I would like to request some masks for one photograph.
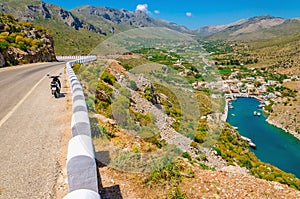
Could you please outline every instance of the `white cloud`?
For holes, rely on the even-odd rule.
[[[138,4],[136,8],[136,11],[141,11],[146,13],[150,13],[148,10],[148,4]]]
[[[155,15],[156,14],[160,14],[160,11],[158,10],[154,10]]]
[[[190,12],[186,12],[186,16],[191,17],[192,15],[192,13]]]

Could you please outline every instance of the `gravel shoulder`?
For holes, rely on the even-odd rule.
[[[0,187],[1,193],[0,198],[54,198],[56,193],[56,183],[59,176],[59,171],[62,170],[62,154],[67,152],[63,146],[68,142],[64,136],[67,128],[70,126],[70,110],[67,105],[67,100],[70,94],[64,87],[66,82],[62,81],[62,92],[64,96],[56,100],[51,94],[49,88],[50,80],[45,77],[36,88],[29,96],[7,120],[0,128],[0,135],[1,139],[0,146],[1,151],[0,156],[1,161],[0,168]],[[49,71],[58,70],[55,72],[63,72],[63,66],[56,66],[58,67],[49,69]]]

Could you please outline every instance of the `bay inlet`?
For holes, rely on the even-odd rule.
[[[251,149],[259,159],[263,162],[269,163],[277,167],[286,172],[295,174],[296,178],[300,178],[300,140],[291,135],[287,133],[283,130],[273,126],[266,122],[267,116],[263,112],[258,106],[260,103],[259,101],[253,98],[239,98],[235,101],[232,101],[232,108],[228,112],[227,122],[233,126],[238,128],[240,135],[250,138],[256,145],[256,149]],[[261,113],[261,116],[254,116],[254,111]]]

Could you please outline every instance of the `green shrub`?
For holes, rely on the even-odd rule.
[[[132,69],[134,67],[128,64],[124,64],[123,67],[128,71]]]
[[[196,133],[194,139],[195,142],[199,143],[203,143],[205,139],[206,135],[206,131],[199,131],[197,132]]]
[[[131,82],[130,80],[130,88],[135,91],[138,89],[136,82],[132,80]]]
[[[80,70],[81,64],[77,62],[75,63],[74,63],[72,67],[75,74],[78,74],[79,70]]]
[[[170,163],[163,168],[158,170],[154,171],[146,181],[146,182],[149,186],[161,184],[165,184],[178,185],[182,180],[181,172],[185,170],[184,169],[180,161],[178,159],[177,161]]]
[[[119,90],[120,94],[128,98],[130,98],[131,94],[129,90],[127,88],[123,87],[119,88]]]
[[[9,42],[5,41],[0,41],[0,51],[6,50],[9,46],[10,45]]]
[[[182,158],[183,157],[189,160],[190,162],[192,159],[189,153],[185,152],[182,154]]]
[[[169,199],[188,199],[186,195],[187,194],[183,192],[179,189],[181,188],[176,187],[168,196]]]
[[[116,78],[110,73],[106,71],[104,71],[101,76],[101,79],[105,82],[111,85],[114,85],[116,82]]]
[[[113,92],[113,89],[107,85],[102,81],[99,81],[97,85],[97,89],[99,89],[105,92],[107,94],[105,95],[112,96]]]

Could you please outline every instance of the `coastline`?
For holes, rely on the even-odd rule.
[[[228,109],[229,101],[231,101],[226,99],[225,102],[224,113],[222,113],[221,120],[224,122],[226,122],[228,117]]]
[[[285,131],[285,132],[290,134],[292,135],[299,140],[300,140],[300,134],[299,134],[295,131],[287,129],[280,124],[276,121],[275,120],[271,120],[269,116],[268,116],[266,120],[267,123]],[[257,100],[261,102],[265,102],[265,101],[257,96],[247,95],[249,94],[245,95],[233,94],[232,96],[236,98],[255,98]],[[225,123],[227,121],[228,115],[228,107],[230,101],[232,101],[227,99],[224,101],[226,101],[224,110],[224,114],[222,115],[222,119]]]
[[[273,120],[269,119],[269,116],[266,120],[269,124],[274,126],[283,130],[287,133],[291,134],[292,135],[299,140],[300,140],[300,134],[299,134],[295,131],[287,129],[277,122]]]

